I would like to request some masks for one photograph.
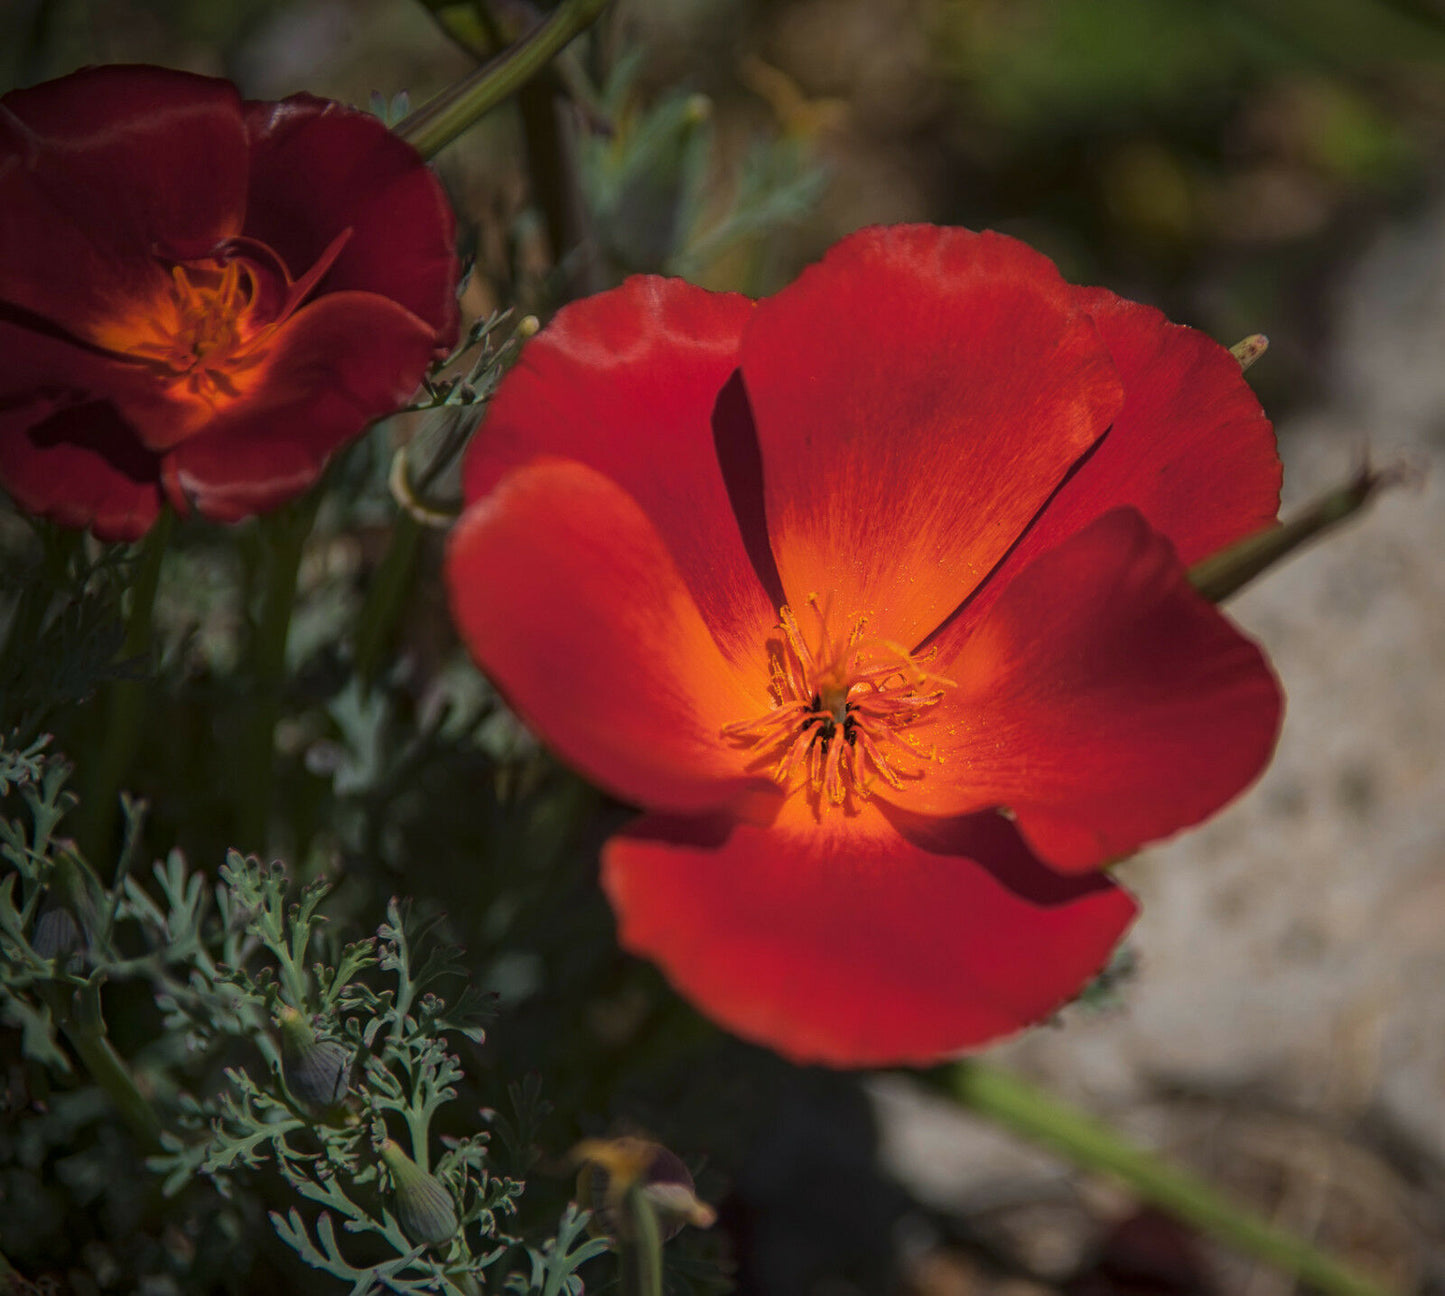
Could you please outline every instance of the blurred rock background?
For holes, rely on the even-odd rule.
[[[1413,466],[1417,483],[1237,598],[1231,611],[1268,649],[1290,697],[1280,754],[1259,785],[1217,821],[1124,867],[1144,906],[1131,943],[1138,967],[1106,1012],[1067,1011],[1061,1023],[1000,1048],[996,1056],[1217,1180],[1281,1223],[1318,1238],[1406,1291],[1445,1292],[1445,405],[1445,4],[1425,0],[621,0],[583,70],[633,66],[596,115],[572,114],[593,182],[650,121],[670,164],[706,168],[695,209],[649,191],[649,209],[714,232],[756,165],[814,176],[751,233],[747,220],[669,260],[666,232],[607,242],[585,271],[593,285],[628,269],[682,268],[707,285],[768,292],[839,235],[870,221],[926,220],[1001,228],[1053,255],[1069,277],[1151,302],[1226,342],[1265,331],[1273,346],[1250,376],[1277,422],[1286,469],[1285,510],[1347,476],[1361,458]],[[743,1291],[835,1296],[903,1289],[922,1295],[1217,1291],[1266,1296],[1289,1288],[1135,1210],[1120,1194],[967,1120],[900,1077],[871,1080],[872,1116],[834,1085],[789,1079],[770,1134],[730,1176]],[[0,79],[21,85],[90,61],[149,60],[232,77],[257,98],[305,89],[359,102],[408,90],[415,104],[474,65],[412,0],[6,0],[0,8]],[[525,177],[520,120],[502,111],[440,160],[478,253],[477,310],[493,285],[531,266],[539,307],[551,255]],[[677,112],[664,123],[647,115],[671,96]],[[875,1118],[881,1160],[868,1153]]]

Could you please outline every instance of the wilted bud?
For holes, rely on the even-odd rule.
[[[452,1196],[439,1179],[422,1169],[390,1138],[382,1143],[380,1154],[390,1173],[395,1194],[394,1201],[397,1219],[405,1233],[416,1243],[434,1246],[440,1245],[453,1237],[458,1229],[458,1217]]]
[[[297,1099],[313,1109],[324,1110],[337,1105],[347,1093],[351,1058],[349,1051],[339,1041],[318,1039],[308,1020],[300,1012],[283,1005],[279,1013],[282,1036],[283,1072],[287,1087]]]
[[[716,1212],[696,1196],[693,1178],[680,1158],[659,1143],[626,1135],[611,1140],[586,1139],[573,1150],[573,1158],[581,1164],[577,1182],[579,1204],[593,1212],[589,1228],[594,1234],[632,1241],[636,1230],[628,1215],[627,1192],[635,1187],[652,1207],[664,1242],[677,1234],[686,1223],[705,1229],[715,1223]]]
[[[81,932],[74,916],[67,907],[52,904],[47,906],[38,917],[29,942],[36,954],[45,959],[65,959],[77,949],[81,940]]]

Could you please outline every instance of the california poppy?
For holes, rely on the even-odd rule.
[[[1214,812],[1254,779],[1273,749],[1282,701],[1264,656],[1188,584],[1185,566],[1274,519],[1280,479],[1271,429],[1228,351],[1142,305],[1064,283],[1050,261],[1009,237],[918,226],[861,230],[778,294],[760,301],[642,277],[562,310],[504,381],[464,466],[467,509],[451,540],[447,571],[455,618],[476,659],[541,738],[599,785],[648,812],[604,847],[603,879],[627,947],[656,961],[677,988],[721,1023],[796,1060],[848,1065],[930,1061],[1038,1022],[1087,984],[1133,918],[1134,904],[1103,866]]]
[[[25,510],[112,539],[135,539],[152,524],[164,502],[227,522],[276,506],[310,486],[333,451],[411,395],[432,356],[445,353],[456,332],[454,221],[442,189],[415,151],[366,114],[304,94],[275,103],[244,101],[229,82],[147,66],[105,66],[11,93],[0,99],[0,483]]]

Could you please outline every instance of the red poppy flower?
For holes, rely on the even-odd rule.
[[[1271,429],[1227,351],[1147,307],[1065,284],[1049,261],[1009,237],[926,226],[860,231],[776,296],[759,302],[646,277],[562,310],[505,380],[464,467],[469,507],[451,541],[448,574],[455,617],[473,653],[523,717],[566,761],[648,814],[605,846],[602,875],[627,947],[658,962],[677,988],[722,1023],[797,1060],[847,1065],[930,1061],[1039,1021],[1088,982],[1132,919],[1135,904],[1100,868],[1215,811],[1256,777],[1276,740],[1281,697],[1263,655],[1187,584],[1185,565],[1272,521],[1280,474]]]
[[[154,522],[163,501],[227,522],[278,505],[309,487],[335,449],[408,398],[433,355],[445,352],[456,332],[453,218],[441,188],[415,152],[368,115],[303,94],[278,103],[248,102],[227,82],[154,67],[96,67],[0,98],[0,484],[28,511],[113,539],[135,539]]]

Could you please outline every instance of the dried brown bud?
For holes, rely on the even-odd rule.
[[[628,1214],[627,1193],[636,1186],[653,1208],[663,1241],[675,1236],[686,1223],[705,1229],[715,1223],[716,1212],[696,1196],[694,1180],[681,1159],[661,1144],[636,1137],[628,1136],[607,1140],[591,1139],[579,1143],[573,1151],[573,1159],[581,1164],[577,1182],[578,1203],[594,1213],[589,1228],[595,1234],[632,1241],[636,1230]]]

